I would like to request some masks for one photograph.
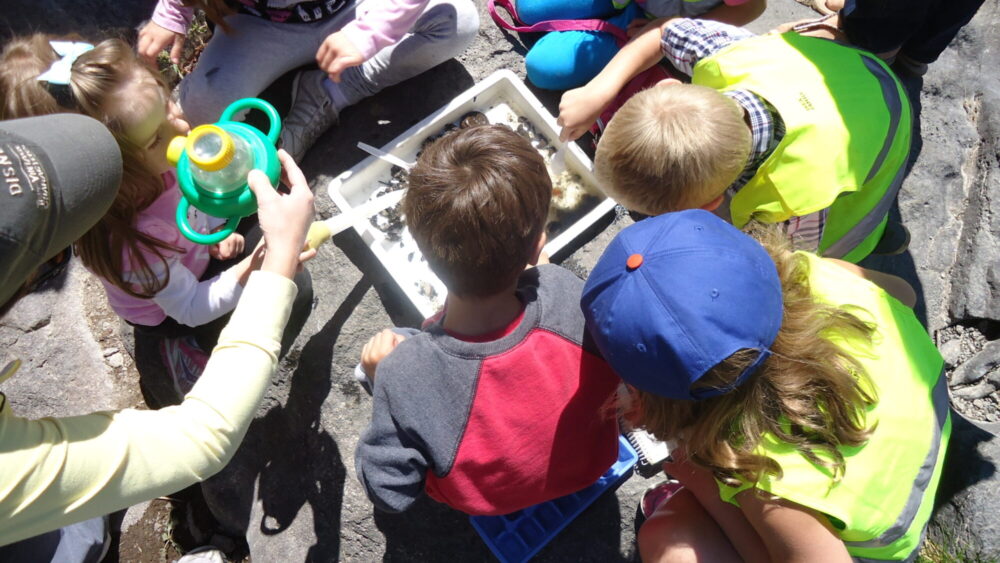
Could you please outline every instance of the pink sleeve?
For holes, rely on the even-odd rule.
[[[430,0],[379,0],[374,2],[366,11],[359,13],[356,19],[345,25],[342,30],[350,41],[366,60],[370,58],[383,48],[394,43],[407,34]]]
[[[176,33],[185,34],[189,25],[193,18],[193,8],[183,6],[179,0],[159,0],[151,18],[152,22],[168,30]]]

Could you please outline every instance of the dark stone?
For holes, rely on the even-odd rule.
[[[1000,489],[997,485],[997,466],[1000,462],[1000,439],[997,435],[1000,424],[978,425],[953,412],[953,431],[936,500],[937,508],[928,532],[928,539],[943,556],[942,560],[987,561],[1000,559],[1000,512],[996,509],[1000,504]]]

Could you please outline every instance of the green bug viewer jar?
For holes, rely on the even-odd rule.
[[[167,150],[167,160],[176,165],[178,182],[182,195],[175,215],[179,229],[184,236],[195,243],[208,245],[218,243],[234,232],[241,218],[253,214],[257,209],[257,200],[247,184],[247,175],[252,169],[262,170],[274,185],[280,177],[280,164],[277,156],[276,145],[281,127],[280,118],[272,104],[257,98],[244,98],[234,102],[225,109],[217,123],[194,127],[186,137],[180,136],[173,138]],[[222,229],[212,233],[200,233],[193,229],[188,219],[190,205],[211,216],[228,219]],[[252,126],[232,120],[233,115],[247,109],[258,109],[265,113],[269,121],[269,129],[266,134]]]

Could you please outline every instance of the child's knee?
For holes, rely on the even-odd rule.
[[[543,37],[534,45],[525,58],[526,73],[529,80],[539,88],[558,90],[566,90],[584,85],[595,76],[607,65],[618,51],[617,43],[611,35],[604,33],[584,31],[551,32]]]
[[[223,94],[224,90],[218,85],[221,68],[217,66],[212,68],[198,68],[190,74],[181,82],[179,90],[179,105],[188,123],[193,127],[203,124],[216,122],[227,104],[233,100],[224,99]]]
[[[683,562],[698,560],[697,543],[698,530],[693,529],[692,523],[698,520],[692,516],[704,511],[693,494],[686,490],[681,490],[660,506],[640,528],[637,539],[641,560],[645,562],[655,562],[660,561]]]

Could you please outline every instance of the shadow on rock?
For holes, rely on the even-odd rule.
[[[979,427],[953,410],[952,414],[953,430],[935,502],[936,508],[929,529],[929,538],[943,554],[946,560],[997,560],[1000,556],[1000,519],[996,508],[1000,502],[1000,489],[997,485],[997,465],[1000,461],[1000,440],[995,433]]]
[[[273,392],[265,401],[266,413],[255,420],[234,459],[221,473],[205,482],[203,488],[210,507],[218,520],[230,530],[245,530],[252,558],[266,561],[292,560],[329,561],[339,558],[341,512],[346,471],[336,440],[321,426],[321,408],[332,388],[330,367],[336,342],[345,323],[370,287],[370,282],[363,278],[352,290],[329,321],[305,344],[297,358],[289,357],[289,362],[297,361],[297,366],[288,383],[280,372],[272,384],[279,389],[288,384],[288,395],[283,405]],[[307,503],[311,512],[312,528],[302,523],[301,511]]]

